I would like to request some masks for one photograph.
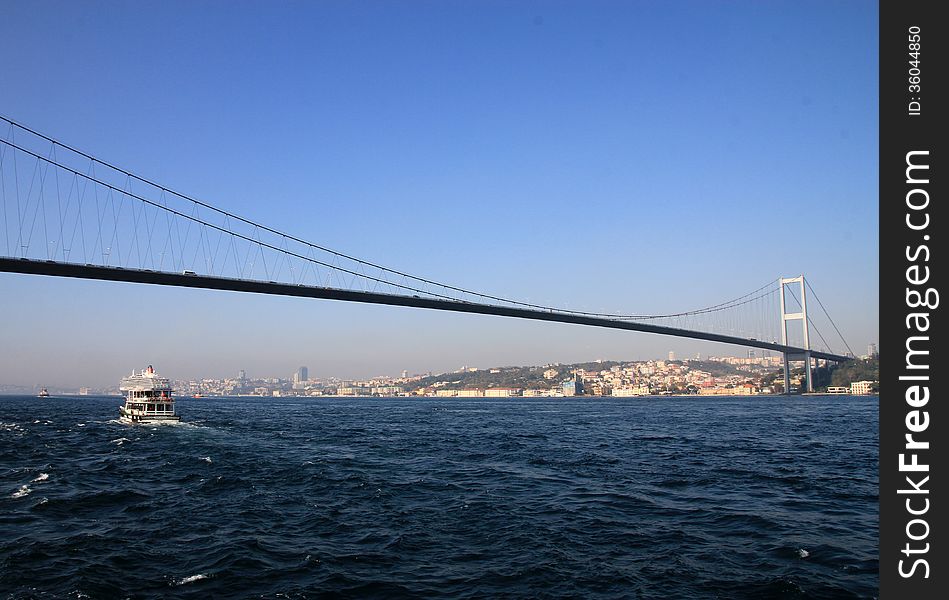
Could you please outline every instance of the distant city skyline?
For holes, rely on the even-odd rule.
[[[697,308],[727,300],[780,276],[807,275],[855,350],[878,341],[877,5],[864,2],[681,2],[664,3],[408,4],[196,5],[182,1],[140,6],[108,1],[95,10],[67,3],[47,12],[25,3],[10,3],[0,24],[0,49],[7,58],[0,113],[185,192],[295,235],[392,267],[509,297],[577,309],[651,313]],[[0,347],[0,383],[58,386],[57,380],[103,385],[147,363],[180,377],[262,371],[285,377],[304,363],[314,373],[357,377],[483,365],[576,362],[596,358],[745,354],[745,349],[657,336],[510,319],[254,295],[0,274],[0,312],[6,316]]]
[[[447,374],[468,371],[483,371],[500,368],[548,367],[568,364],[620,362],[682,362],[716,360],[757,359],[781,356],[778,352],[748,350],[743,353],[718,353],[704,354],[700,352],[685,357],[671,350],[664,355],[637,358],[619,357],[600,357],[566,361],[556,361],[540,364],[516,364],[512,363],[470,364],[457,365],[448,369],[424,369],[413,370],[403,369],[397,372],[371,372],[363,368],[361,372],[357,366],[348,376],[332,373],[309,374],[309,366],[299,366],[289,377],[274,371],[268,372],[250,367],[237,369],[230,373],[202,372],[199,365],[194,366],[187,376],[158,369],[162,375],[178,381],[223,380],[247,381],[264,380],[278,380],[290,382],[294,385],[306,383],[337,381],[366,381],[374,379],[405,379],[418,376]],[[59,372],[53,371],[39,382],[21,383],[0,380],[0,393],[4,393],[4,389],[14,387],[27,389],[54,388],[62,390],[78,390],[82,388],[105,389],[115,387],[119,381],[92,381],[88,379],[80,381],[58,380]],[[857,357],[861,358],[878,356],[877,344],[870,343],[866,354]]]

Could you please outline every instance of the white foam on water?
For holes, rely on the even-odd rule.
[[[31,481],[34,483],[45,481],[50,477],[47,473],[42,473]]]
[[[209,464],[210,464],[213,462],[211,458],[212,457],[206,456],[208,457],[203,457],[199,459],[206,462]]]
[[[13,498],[21,498],[26,496],[30,494],[32,490],[30,488],[28,484],[24,484],[16,491],[10,496]]]
[[[811,555],[810,554],[806,549],[802,548],[798,549],[798,555],[802,558],[806,558]]]
[[[116,443],[117,445],[121,445],[125,442],[132,441],[128,438],[123,437],[111,440],[112,443]]]
[[[154,422],[139,423],[135,424],[145,427],[157,428],[160,427],[170,427],[170,426],[189,429],[209,429],[208,427],[191,422],[181,421],[156,421]]]
[[[208,574],[200,573],[194,575],[188,576],[181,579],[173,582],[173,585],[177,586],[184,585],[200,580],[208,578]]]

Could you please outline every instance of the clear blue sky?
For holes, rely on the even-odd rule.
[[[330,247],[417,274],[511,297],[580,308],[651,312],[694,308],[733,298],[781,275],[806,274],[858,354],[877,339],[878,305],[878,7],[874,2],[240,2],[4,2],[0,30],[0,112],[108,160],[229,210]],[[632,333],[395,308],[0,274],[0,383],[101,385],[150,362],[172,377],[231,376],[243,367],[252,376],[287,376],[301,364],[314,376],[363,376],[493,365],[658,357],[668,352],[741,353],[740,349]],[[158,323],[164,334],[146,345],[134,338],[143,320]]]

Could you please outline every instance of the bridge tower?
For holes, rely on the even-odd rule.
[[[780,289],[781,331],[783,345],[788,345],[788,321],[801,320],[803,331],[803,352],[794,354],[784,352],[784,388],[786,394],[790,393],[790,361],[805,361],[806,392],[813,392],[813,382],[806,300],[805,282],[804,275],[796,277],[779,279]],[[799,284],[800,292],[800,302],[801,308],[800,312],[788,313],[785,297],[786,285]]]

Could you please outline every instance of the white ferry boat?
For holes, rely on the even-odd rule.
[[[133,371],[131,375],[122,379],[120,389],[125,395],[125,404],[120,407],[120,421],[127,423],[168,423],[180,421],[180,417],[175,412],[173,393],[169,380],[158,376],[151,365],[146,369],[137,374]]]

